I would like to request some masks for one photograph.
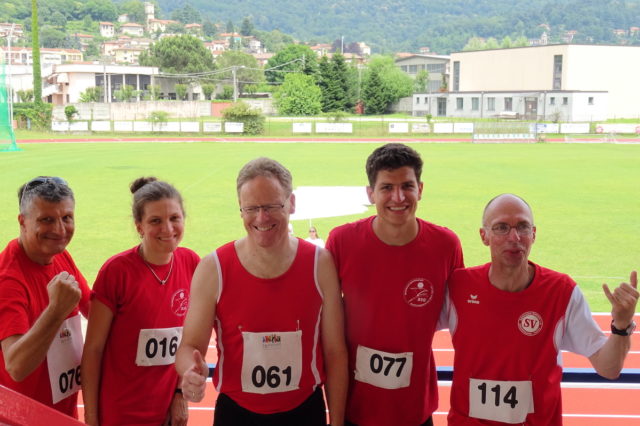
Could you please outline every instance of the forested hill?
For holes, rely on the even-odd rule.
[[[506,36],[514,39],[523,35],[528,38],[538,38],[545,29],[541,24],[548,24],[550,40],[559,43],[567,30],[576,30],[573,43],[618,43],[619,39],[612,33],[615,28],[627,30],[631,27],[640,27],[640,0],[235,0],[231,1],[211,0],[157,0],[162,9],[169,12],[189,4],[200,11],[202,15],[216,21],[240,23],[244,17],[250,16],[256,29],[267,31],[277,29],[303,41],[331,42],[343,36],[347,42],[363,41],[372,46],[375,52],[416,51],[418,47],[426,46],[439,53],[461,50],[471,37],[494,37],[499,40]],[[629,42],[640,43],[637,36]]]

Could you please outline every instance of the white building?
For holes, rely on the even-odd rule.
[[[528,111],[533,109],[540,115],[559,106],[563,114],[570,114],[574,120],[592,116],[596,119],[630,117],[640,117],[640,80],[637,75],[640,68],[640,46],[553,44],[552,45],[451,53],[450,97],[464,98],[473,93],[482,93],[485,101],[491,97],[497,98],[500,92],[531,93],[522,102],[529,102]]]
[[[113,23],[109,22],[100,22],[99,24],[100,30],[100,34],[101,36],[106,38],[110,38],[115,36],[115,27]]]

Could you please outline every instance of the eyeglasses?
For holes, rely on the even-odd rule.
[[[68,183],[64,179],[59,177],[39,176],[27,182],[23,187],[20,202],[21,205],[26,194],[36,188],[42,185],[46,184],[50,184],[68,186]]]
[[[509,225],[505,223],[498,223],[492,226],[491,230],[495,235],[499,235],[503,236],[509,234],[512,228],[515,228],[518,235],[521,236],[530,236],[533,231],[533,227],[530,223],[522,222],[514,226]]]
[[[247,215],[254,216],[258,214],[260,210],[269,215],[275,214],[280,212],[284,209],[284,204],[270,204],[266,205],[262,205],[243,207],[239,208],[241,212]]]

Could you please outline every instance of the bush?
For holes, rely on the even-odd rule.
[[[233,99],[233,95],[234,91],[233,86],[228,85],[224,85],[222,93],[218,93],[216,96],[216,99],[227,100]]]
[[[250,106],[243,102],[238,102],[222,111],[223,117],[225,121],[234,122],[240,122],[244,123],[244,132],[242,133],[255,135],[264,133],[265,122],[265,118],[259,110],[250,108]]]
[[[51,104],[43,103],[14,103],[13,115],[19,126],[23,128],[27,126],[27,122],[30,121],[32,129],[47,130],[51,129],[52,111],[53,107]]]
[[[169,114],[168,112],[164,111],[152,111],[149,116],[147,120],[149,122],[152,124],[152,130],[157,131],[155,130],[159,130],[160,124],[168,122]]]
[[[19,98],[21,102],[32,102],[34,97],[34,93],[33,89],[28,89],[26,90],[18,90],[17,93]]]
[[[73,121],[73,118],[78,112],[74,105],[69,105],[65,107],[64,112],[66,117],[69,122]]]

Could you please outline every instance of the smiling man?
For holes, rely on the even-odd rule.
[[[531,208],[523,199],[512,194],[502,194],[491,200],[485,208],[480,233],[483,244],[489,247],[492,261],[484,265],[455,271],[449,282],[449,295],[441,326],[449,326],[455,351],[454,373],[448,422],[452,425],[520,424],[547,426],[562,424],[560,385],[562,375],[560,349],[586,355],[598,374],[608,378],[617,378],[630,346],[630,336],[635,326],[633,318],[638,297],[636,272],[632,272],[629,283],[623,283],[612,292],[603,284],[603,290],[612,305],[611,335],[607,338],[598,327],[578,286],[569,276],[540,266],[528,260],[536,234]]]
[[[367,191],[370,202],[376,206],[376,215],[362,220],[335,228],[329,235],[327,246],[334,256],[343,292],[346,332],[349,355],[350,382],[346,418],[353,425],[432,425],[431,415],[437,407],[437,380],[431,345],[445,293],[445,282],[455,269],[463,266],[462,250],[457,236],[450,230],[417,218],[416,212],[423,190],[421,175],[423,162],[417,152],[404,144],[388,144],[374,150],[367,160],[366,168],[369,184]]]
[[[176,366],[181,376],[183,396],[192,401],[200,401],[204,395],[207,367],[203,360],[209,344],[212,328],[216,327],[218,361],[212,382],[220,393],[216,403],[214,422],[216,426],[235,425],[276,425],[281,426],[326,425],[326,411],[321,387],[324,382],[331,424],[336,426],[343,425],[347,380],[347,359],[343,327],[343,316],[336,270],[329,252],[303,240],[290,235],[288,229],[289,215],[295,211],[295,197],[292,193],[292,178],[290,172],[279,163],[268,158],[258,158],[246,164],[239,172],[237,186],[240,213],[246,232],[245,237],[222,246],[201,261],[193,277],[190,304],[185,322],[182,342],[178,350]]]
[[[0,255],[0,384],[15,390],[77,419],[77,392],[80,387],[80,374],[79,370],[82,345],[79,312],[88,315],[89,291],[85,280],[77,268],[66,248],[74,233],[74,199],[72,191],[63,179],[56,177],[41,177],[33,178],[18,190],[20,235],[18,239],[11,241]]]

